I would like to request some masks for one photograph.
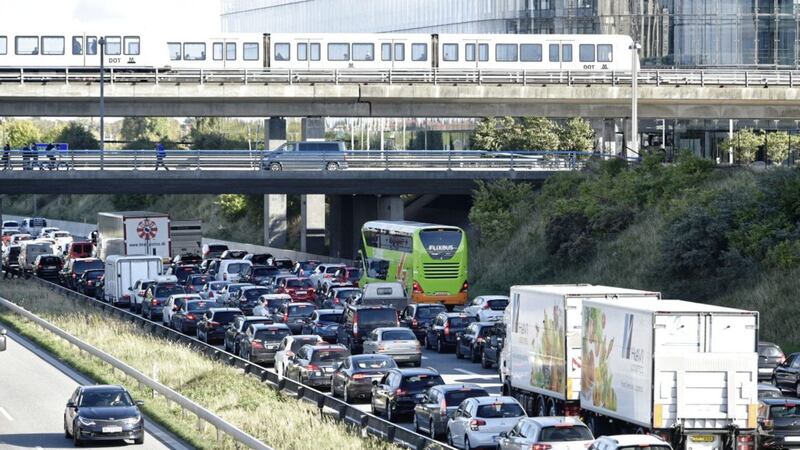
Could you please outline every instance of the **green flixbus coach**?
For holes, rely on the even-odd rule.
[[[467,299],[468,250],[466,233],[458,227],[405,221],[369,221],[362,226],[362,248],[360,252],[364,270],[363,283],[401,281],[410,295],[410,301],[417,303],[441,303],[449,307],[465,304]]]

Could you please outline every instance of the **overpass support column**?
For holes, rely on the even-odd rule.
[[[347,259],[354,259],[354,233],[351,231],[355,228],[354,217],[354,209],[355,197],[352,195],[328,195],[329,209],[327,223],[330,241],[330,256],[333,257]]]
[[[377,202],[378,209],[377,214],[377,218],[381,220],[400,221],[404,220],[404,207],[405,207],[403,199],[399,196],[379,196]]]
[[[263,240],[265,246],[277,248],[285,248],[287,244],[287,200],[286,195],[280,194],[268,194],[264,196],[264,235]]]
[[[301,236],[300,243],[302,252],[317,254],[323,254],[325,250],[325,238],[326,206],[325,195],[315,194],[301,196]]]

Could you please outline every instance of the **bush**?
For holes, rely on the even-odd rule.
[[[501,180],[492,183],[478,182],[478,187],[473,193],[473,205],[469,213],[469,218],[474,227],[479,231],[484,242],[496,242],[507,238],[527,218],[533,203],[533,189],[528,183],[517,183],[510,180]]]
[[[229,220],[237,220],[243,218],[247,213],[247,200],[245,196],[238,194],[224,194],[219,195],[216,203],[220,207],[225,218]]]

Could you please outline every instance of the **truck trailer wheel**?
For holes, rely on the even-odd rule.
[[[541,396],[537,396],[535,409],[537,418],[538,417],[544,417],[546,414],[546,406],[545,399]]]
[[[558,406],[555,400],[549,398],[548,402],[547,411],[547,415],[550,416],[557,416],[559,415]]]

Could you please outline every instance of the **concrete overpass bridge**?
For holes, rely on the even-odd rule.
[[[630,116],[631,73],[605,72],[449,71],[439,69],[418,71],[360,70],[299,71],[294,70],[265,69],[253,70],[144,72],[138,73],[108,71],[105,75],[106,116],[127,116],[338,117],[444,117],[523,116],[530,115],[554,117],[617,118]],[[664,70],[644,70],[638,73],[640,118],[709,119],[800,119],[800,71]],[[100,73],[72,73],[67,70],[32,70],[21,69],[0,71],[0,116],[97,116]]]

